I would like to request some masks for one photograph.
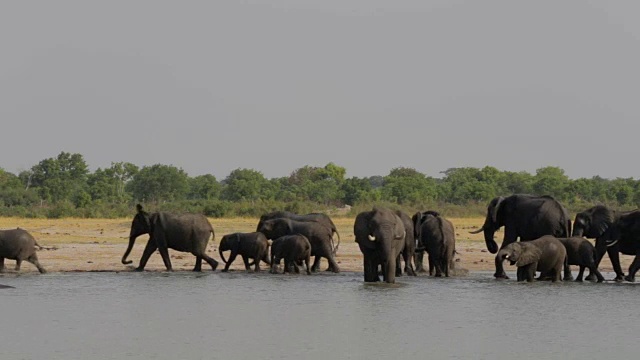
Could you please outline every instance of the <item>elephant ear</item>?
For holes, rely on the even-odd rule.
[[[614,214],[611,210],[604,206],[596,206],[593,210],[591,218],[590,230],[596,233],[598,237],[602,235],[613,225],[614,219]]]
[[[240,233],[236,233],[234,248],[233,250],[237,253],[239,251],[240,245]]]
[[[420,231],[422,223],[422,213],[418,212],[412,216],[412,220],[414,227],[414,236],[417,240],[420,236]]]
[[[356,238],[356,242],[362,245],[371,248],[375,248],[375,244],[371,241],[370,242],[368,238],[370,234],[369,224],[371,220],[373,213],[372,211],[368,211],[359,213],[356,218],[354,224],[354,234]]]
[[[521,267],[539,261],[542,252],[537,246],[525,243],[520,245],[520,253],[517,261],[516,262],[516,266]]]
[[[400,217],[396,216],[396,222],[394,230],[394,238],[397,239],[404,239],[406,235],[406,230]]]
[[[498,218],[498,214],[500,210],[501,205],[503,204],[504,196],[503,198],[502,196],[497,198],[495,205],[492,209],[491,214],[491,218],[493,223],[495,224],[499,223],[497,222]]]

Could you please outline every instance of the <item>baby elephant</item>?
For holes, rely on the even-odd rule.
[[[568,238],[559,238],[558,240],[565,246],[567,254],[567,261],[564,267],[564,280],[569,281],[573,279],[569,265],[579,265],[579,273],[576,279],[577,282],[582,282],[583,278],[584,269],[587,268],[590,270],[590,275],[595,275],[598,282],[603,282],[604,278],[598,270],[596,264],[596,252],[595,248],[587,239],[580,237],[572,237]]]
[[[511,265],[515,264],[518,268],[517,273],[517,281],[521,281],[525,280],[530,282],[534,280],[536,270],[541,272],[541,276],[543,275],[550,276],[553,282],[562,281],[562,270],[564,265],[567,252],[563,244],[556,238],[552,236],[544,236],[536,240],[516,242],[509,244],[500,250],[496,256],[496,263],[504,261],[505,259],[510,261]]]
[[[45,269],[39,263],[36,253],[36,246],[41,247],[37,243],[33,236],[23,229],[17,228],[19,229],[5,230],[0,230],[0,272],[4,271],[4,262],[5,258],[16,260],[16,271],[20,270],[21,261],[25,260],[35,265],[40,273],[46,273]]]
[[[261,260],[271,266],[268,256],[268,252],[269,244],[267,239],[264,234],[257,232],[251,233],[234,233],[223,236],[221,240],[218,248],[220,256],[225,263],[225,267],[222,271],[226,273],[238,254],[241,255],[245,265],[245,270],[250,271],[250,265],[255,265],[254,271],[259,272],[260,270],[259,264]],[[232,251],[228,261],[224,258],[224,251]],[[249,259],[254,259],[253,263],[249,263]]]
[[[280,259],[284,259],[284,269],[283,273],[290,272],[290,267],[293,267],[296,273],[300,272],[297,262],[303,260],[305,263],[307,275],[311,275],[310,267],[311,245],[307,237],[299,234],[294,235],[285,235],[274,240],[271,246],[271,273],[277,273],[277,267],[280,263]]]

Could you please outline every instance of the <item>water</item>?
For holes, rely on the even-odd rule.
[[[93,273],[2,275],[0,282],[15,289],[0,289],[0,317],[3,327],[0,343],[0,359],[390,359],[428,358],[475,359],[569,359],[629,358],[640,353],[637,331],[640,287],[633,284],[520,283],[493,280],[490,273],[474,273],[467,277],[445,279],[401,277],[396,285],[364,285],[361,273],[282,275],[208,272],[142,273]]]

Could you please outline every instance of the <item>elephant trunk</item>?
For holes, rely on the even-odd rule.
[[[574,226],[573,231],[571,236],[576,237],[582,237],[584,232],[584,231],[583,227],[579,226],[574,224]]]
[[[494,239],[495,230],[492,228],[485,225],[483,228],[485,241],[487,248],[488,249],[490,253],[494,254],[498,252],[498,246]]]
[[[132,263],[132,261],[131,260],[127,260],[127,258],[129,255],[133,247],[136,238],[132,236],[130,236],[129,243],[127,248],[122,258],[121,263],[127,265]]]
[[[388,283],[395,283],[396,267],[396,256],[393,255],[392,241],[390,240],[382,244],[383,271],[384,273],[384,281]]]

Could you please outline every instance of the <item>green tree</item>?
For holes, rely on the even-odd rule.
[[[294,170],[289,177],[285,185],[287,190],[296,195],[296,199],[311,201],[328,204],[328,203],[340,201],[342,197],[341,188],[346,173],[346,169],[329,162],[325,167],[315,167],[307,166]]]
[[[189,189],[188,199],[200,199],[209,200],[218,199],[220,195],[222,187],[221,185],[213,175],[207,174],[194,177],[189,179],[190,191]]]
[[[36,165],[32,167],[30,177],[30,186],[37,188],[38,192],[43,199],[56,203],[62,201],[73,201],[73,199],[84,198],[87,192],[87,185],[88,167],[81,154],[73,154],[65,152],[61,152],[56,158],[49,158],[41,161]]]
[[[567,175],[565,175],[564,170],[558,167],[549,166],[543,168],[537,169],[533,184],[533,190],[535,194],[542,195],[550,195],[559,200],[566,200],[570,197],[566,194],[569,187],[569,179]]]
[[[112,163],[110,167],[105,169],[98,168],[94,173],[89,175],[87,181],[89,188],[89,193],[93,200],[101,200],[107,202],[115,202],[120,203],[128,201],[131,195],[125,192],[126,184],[138,173],[139,169],[136,165],[130,163],[120,162],[116,163]]]
[[[262,199],[272,199],[274,194],[272,185],[264,176],[261,172],[250,169],[241,169],[240,168],[232,171],[223,182],[222,197],[224,200],[235,201],[254,201]]]
[[[367,202],[378,201],[382,198],[379,190],[373,188],[371,181],[367,178],[362,178],[352,177],[344,181],[341,188],[343,194],[343,203],[350,205],[354,205],[358,203]]]
[[[382,198],[387,201],[396,202],[403,204],[409,204],[418,202],[431,201],[436,200],[437,194],[436,183],[435,179],[428,177],[412,168],[401,167],[392,169],[388,175],[384,179],[384,184],[382,188]]]
[[[189,190],[189,176],[180,168],[170,165],[155,164],[151,166],[146,166],[136,173],[131,180],[126,185],[127,190],[131,192],[135,200],[145,202],[157,202],[180,200],[185,198]]]

